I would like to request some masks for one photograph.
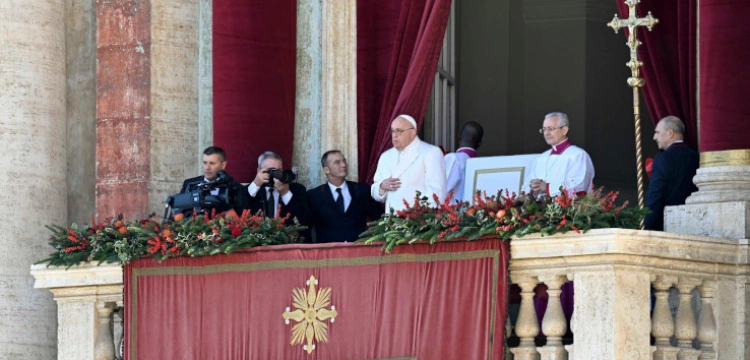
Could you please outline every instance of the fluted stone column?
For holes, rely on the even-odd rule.
[[[0,287],[0,359],[53,359],[56,355],[56,327],[55,306],[50,293],[33,289],[33,280],[28,271],[31,264],[42,259],[50,250],[47,244],[48,232],[42,225],[67,222],[66,163],[66,68],[64,6],[64,0],[33,1],[19,0],[2,0],[0,6],[0,142],[4,150],[0,163],[0,218]]]

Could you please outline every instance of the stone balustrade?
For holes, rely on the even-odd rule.
[[[48,267],[44,265],[33,265],[30,272],[35,279],[34,288],[47,288],[53,293],[58,309],[58,360],[104,360],[121,359],[120,346],[122,339],[123,274],[121,265],[107,265],[85,264],[67,269],[63,267]]]
[[[566,234],[547,237],[529,236],[513,240],[511,246],[510,277],[521,289],[521,302],[514,330],[520,345],[511,349],[515,360],[604,359],[646,359],[669,360],[748,359],[747,341],[746,286],[748,270],[748,245],[746,240],[731,240],[657,232],[616,229],[600,229],[581,234]],[[574,281],[575,302],[572,320],[573,344],[564,346],[561,340],[567,331],[567,324],[560,301],[561,286],[568,281]],[[547,285],[548,303],[540,329],[533,301],[535,288],[542,283]],[[541,330],[546,337],[546,345],[537,347],[535,340]]]
[[[648,359],[667,360],[750,359],[746,334],[750,334],[746,326],[748,322],[746,284],[748,280],[748,245],[746,240],[730,240],[657,232],[616,229],[600,229],[581,234],[565,234],[546,237],[528,236],[511,241],[510,279],[521,288],[521,301],[515,323],[507,325],[519,339],[519,345],[511,348],[506,357],[518,360],[601,359]],[[36,279],[35,288],[49,288],[58,304],[58,359],[114,359],[122,337],[122,313],[113,310],[122,307],[123,295],[122,270],[120,266],[86,264],[70,268],[49,268],[43,265],[32,266],[31,273]],[[560,299],[562,285],[573,280],[575,296],[574,311],[570,325],[574,344],[563,343],[568,327]],[[542,283],[547,286],[548,304],[540,326],[534,305],[535,288]],[[546,338],[546,345],[537,346],[541,332]]]

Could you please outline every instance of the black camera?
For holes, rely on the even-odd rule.
[[[296,174],[291,170],[285,170],[274,168],[270,168],[265,171],[269,174],[269,179],[268,186],[273,187],[274,183],[274,179],[277,179],[283,183],[288,184],[293,183],[296,179]]]
[[[216,209],[220,212],[228,210],[235,201],[237,195],[233,186],[234,179],[222,170],[217,172],[217,178],[213,181],[206,181],[192,184],[188,187],[187,192],[172,195],[167,198],[166,203],[165,214],[170,207],[173,214],[196,211],[198,213],[202,213],[207,210]]]

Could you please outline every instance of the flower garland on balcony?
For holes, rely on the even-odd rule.
[[[525,194],[517,195],[506,191],[489,197],[485,194],[475,194],[475,204],[452,202],[452,193],[442,203],[435,197],[436,207],[418,193],[412,205],[405,201],[406,209],[385,214],[380,220],[370,223],[370,228],[363,233],[360,240],[366,243],[383,242],[383,249],[389,253],[396,245],[424,240],[431,242],[461,238],[472,240],[489,237],[506,240],[532,233],[548,235],[570,231],[583,232],[593,228],[638,228],[649,209],[627,207],[627,202],[619,206],[614,205],[619,193],[611,192],[604,194],[601,189],[588,194],[571,194],[563,190],[560,196],[537,199]],[[236,250],[268,245],[296,243],[299,239],[298,233],[306,228],[294,220],[294,225],[283,225],[287,218],[264,218],[262,211],[255,215],[246,210],[241,216],[232,211],[221,214],[196,214],[187,218],[178,213],[173,220],[160,223],[153,216],[139,221],[125,221],[121,215],[100,223],[93,221],[90,225],[65,227],[57,225],[46,226],[52,233],[49,243],[55,250],[48,258],[40,262],[55,266],[72,266],[85,262],[125,263],[138,258],[151,257],[158,261],[177,256],[203,256],[231,253]]]
[[[396,245],[424,240],[434,244],[436,241],[463,238],[474,240],[483,237],[496,237],[503,240],[539,232],[542,236],[571,231],[579,233],[595,228],[623,228],[638,229],[642,219],[649,213],[649,209],[627,207],[628,201],[619,206],[614,205],[619,193],[611,192],[604,194],[601,188],[593,192],[573,194],[561,188],[561,195],[552,198],[548,196],[536,199],[526,194],[517,195],[507,190],[488,197],[485,193],[475,195],[474,205],[458,202],[451,204],[452,193],[442,203],[434,196],[435,205],[430,204],[427,197],[422,197],[418,194],[412,205],[405,201],[406,209],[385,216],[374,223],[361,236],[366,243],[384,242],[383,249],[389,253]]]
[[[269,245],[294,243],[298,241],[298,233],[306,228],[294,220],[294,225],[283,225],[287,218],[264,218],[263,213],[252,215],[246,210],[241,216],[232,211],[220,214],[212,213],[185,217],[181,214],[177,214],[173,221],[157,222],[153,215],[147,219],[136,221],[125,221],[121,215],[100,223],[93,221],[91,225],[65,227],[57,225],[47,226],[52,233],[49,243],[55,250],[49,257],[39,263],[47,263],[51,266],[71,266],[89,261],[101,263],[124,263],[143,257],[152,257],[159,261],[171,257],[184,256],[205,256],[231,252],[240,249]]]

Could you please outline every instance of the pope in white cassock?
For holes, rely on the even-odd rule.
[[[559,112],[554,112],[545,116],[543,127],[540,131],[551,148],[540,155],[533,164],[529,187],[532,194],[556,196],[560,194],[560,188],[563,187],[570,192],[591,191],[594,177],[594,167],[589,155],[582,149],[572,144],[568,138],[569,122],[567,114]]]
[[[404,200],[412,205],[417,191],[426,196],[434,205],[433,194],[437,195],[442,202],[446,197],[446,181],[445,166],[442,152],[438,147],[421,141],[417,135],[417,123],[410,115],[400,115],[391,122],[391,134],[394,147],[384,152],[380,157],[371,190],[371,196],[377,201],[385,203],[387,214],[391,209],[400,210],[405,209]]]

